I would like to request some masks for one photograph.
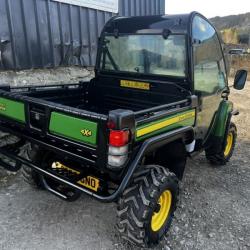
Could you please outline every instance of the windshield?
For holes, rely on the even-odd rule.
[[[111,36],[105,36],[102,52],[100,69],[106,71],[125,72],[145,74],[161,75],[172,76],[185,77],[186,48],[185,35],[171,35],[166,39],[161,35],[125,35],[117,37]]]

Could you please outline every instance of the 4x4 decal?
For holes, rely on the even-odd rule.
[[[84,136],[88,137],[92,136],[92,131],[87,129],[83,129],[82,131],[81,129],[81,134]]]
[[[6,109],[6,105],[1,103],[0,104],[0,109],[1,111],[5,111]]]

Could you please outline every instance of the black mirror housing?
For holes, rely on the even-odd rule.
[[[234,87],[236,90],[240,90],[244,89],[247,78],[248,72],[245,70],[238,70],[235,76],[234,83]]]

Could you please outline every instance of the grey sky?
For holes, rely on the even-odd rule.
[[[166,13],[168,14],[187,13],[193,11],[198,11],[200,12],[207,17],[222,16],[230,15],[234,15],[243,13],[250,12],[250,0],[239,0],[235,1],[229,0],[166,0]]]

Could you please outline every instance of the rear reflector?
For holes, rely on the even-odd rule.
[[[117,147],[109,146],[109,155],[120,156],[126,155],[128,152],[128,145],[121,147]]]
[[[123,156],[117,156],[109,155],[108,158],[109,168],[119,168],[121,167],[126,163],[127,159],[127,155]]]

